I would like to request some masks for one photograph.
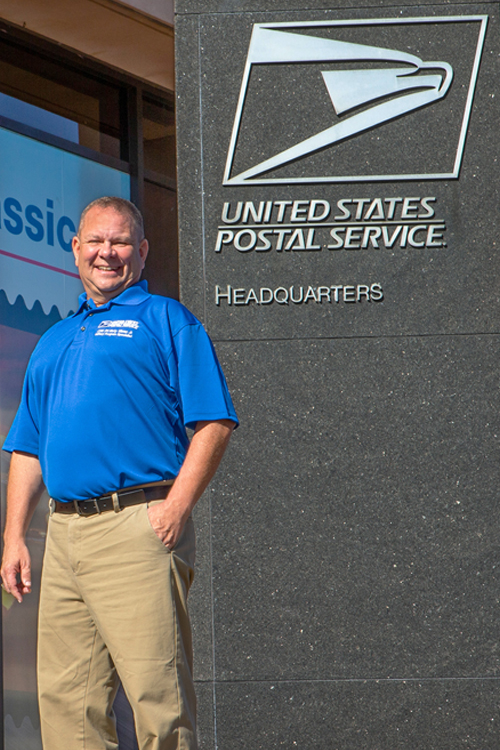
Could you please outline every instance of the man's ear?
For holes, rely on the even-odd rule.
[[[140,244],[139,247],[139,254],[141,258],[144,267],[145,262],[149,251],[149,243],[147,239],[143,239]]]
[[[73,237],[72,242],[72,249],[75,260],[75,264],[78,268],[79,263],[80,243],[79,238],[77,235]]]

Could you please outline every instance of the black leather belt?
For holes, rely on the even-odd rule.
[[[163,482],[128,488],[86,500],[62,502],[51,498],[49,505],[51,513],[75,513],[79,515],[88,516],[103,512],[110,511],[118,512],[123,508],[146,502],[150,502],[155,500],[164,499],[167,495],[173,480],[167,480]]]

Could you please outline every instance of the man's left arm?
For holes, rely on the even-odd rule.
[[[172,549],[178,541],[186,522],[196,503],[214,475],[221,460],[236,423],[225,419],[214,421],[199,421],[181,469],[164,502],[148,508],[149,520],[155,532],[166,547]]]

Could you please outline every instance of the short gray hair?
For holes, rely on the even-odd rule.
[[[123,215],[125,215],[131,220],[133,228],[136,231],[138,240],[141,241],[144,239],[144,224],[142,215],[138,208],[130,201],[117,196],[104,196],[94,200],[86,206],[82,212],[78,228],[78,235],[80,235],[85,218],[89,211],[94,208],[99,208],[104,209],[111,208]]]

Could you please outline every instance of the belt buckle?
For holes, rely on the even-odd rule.
[[[73,500],[73,503],[76,513],[81,516],[84,515],[81,510],[77,500]]]
[[[116,513],[120,512],[122,508],[121,509],[119,498],[120,496],[118,492],[112,492],[114,493],[110,493],[113,505],[113,509],[115,513]],[[127,493],[122,493],[125,494]]]

